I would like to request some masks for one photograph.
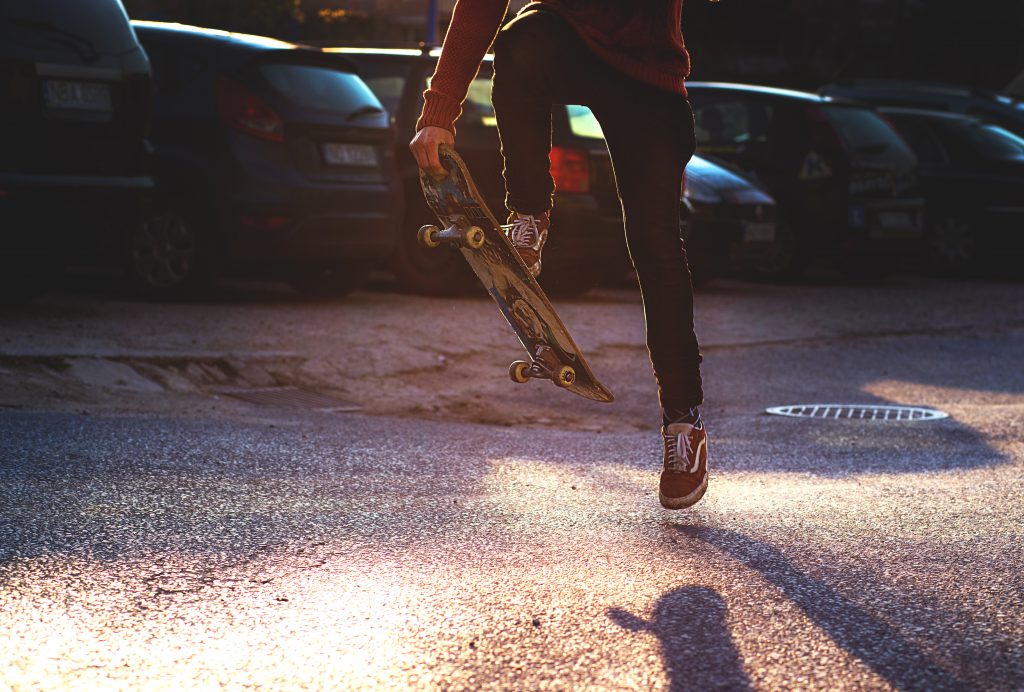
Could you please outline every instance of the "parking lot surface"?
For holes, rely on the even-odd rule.
[[[303,303],[280,291],[241,289],[207,305],[149,305],[107,295],[58,295],[5,314],[0,334],[0,598],[0,680],[13,688],[229,687],[318,688],[1019,689],[1024,683],[1021,468],[1024,458],[1024,285],[897,278],[875,287],[825,283],[781,287],[728,282],[698,295],[698,330],[704,345],[712,478],[706,499],[690,511],[666,512],[656,504],[660,443],[639,298],[631,291],[598,291],[558,306],[597,372],[619,398],[611,405],[591,404],[540,382],[516,387],[503,372],[520,353],[510,332],[487,299],[434,300],[369,291],[335,303]],[[768,405],[826,402],[928,405],[951,415],[934,423],[790,419],[764,415]],[[247,403],[226,392],[294,386],[360,407],[355,413]]]

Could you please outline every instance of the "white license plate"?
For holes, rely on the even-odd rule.
[[[111,93],[110,86],[106,84],[89,82],[54,80],[47,79],[43,81],[43,96],[45,104],[50,108],[91,111],[108,112],[112,111]]]
[[[882,229],[889,230],[915,230],[916,226],[913,216],[906,212],[881,212],[879,215],[879,225]]]
[[[772,242],[775,238],[775,223],[748,223],[745,228],[743,238],[744,242]]]
[[[362,144],[323,143],[323,150],[324,161],[329,165],[344,166],[375,167],[379,164],[377,151],[374,146]]]

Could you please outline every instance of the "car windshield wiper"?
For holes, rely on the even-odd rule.
[[[55,41],[71,48],[79,55],[83,62],[88,63],[95,62],[100,56],[92,42],[87,38],[79,34],[73,33],[47,22],[14,18],[7,19],[13,24],[21,26],[46,34],[54,34],[50,38]]]
[[[364,116],[369,115],[383,113],[384,111],[378,107],[366,105],[368,106],[363,106],[354,111],[347,116],[346,121],[351,121]]]

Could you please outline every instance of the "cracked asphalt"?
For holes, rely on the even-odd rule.
[[[562,314],[619,400],[606,408],[541,385],[517,387],[502,379],[506,360],[519,356],[485,300],[440,301],[369,292],[335,304],[302,304],[260,296],[204,306],[148,306],[105,297],[57,297],[3,316],[0,338],[0,686],[15,689],[965,689],[1024,689],[1024,477],[1024,285],[896,279],[874,288],[832,284],[775,287],[735,283],[698,295],[698,324],[705,347],[712,479],[706,499],[690,511],[662,511],[655,494],[660,453],[638,302],[630,292],[598,292],[565,304]],[[927,423],[800,420],[765,416],[766,405],[827,402],[934,405],[951,418]],[[265,377],[330,393],[362,405],[364,413],[322,413],[213,399],[221,385],[255,385]],[[429,341],[430,327],[451,322],[466,339]]]

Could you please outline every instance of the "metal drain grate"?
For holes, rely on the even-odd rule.
[[[356,411],[360,409],[358,405],[340,400],[329,396],[292,387],[269,387],[265,388],[256,388],[221,390],[220,393],[240,400],[259,405],[293,408],[300,408],[319,411],[342,412]]]
[[[887,405],[817,404],[772,407],[765,410],[767,414],[782,416],[827,419],[845,419],[881,421],[929,421],[947,418],[949,414],[935,409],[911,406]]]

